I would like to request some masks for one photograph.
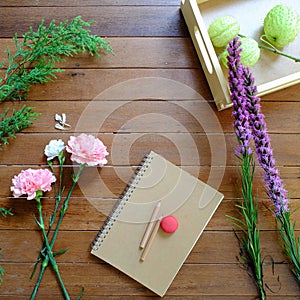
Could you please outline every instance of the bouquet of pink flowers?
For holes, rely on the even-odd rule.
[[[53,269],[56,274],[65,298],[70,299],[60,274],[58,266],[55,259],[55,256],[65,253],[66,249],[57,252],[53,252],[53,248],[63,218],[66,213],[69,201],[75,186],[78,181],[83,170],[87,166],[98,166],[103,167],[107,162],[106,157],[109,153],[107,152],[106,147],[101,140],[91,135],[81,134],[77,137],[71,136],[66,146],[62,140],[52,140],[45,148],[44,152],[47,157],[47,163],[51,169],[31,169],[23,170],[12,179],[13,186],[11,188],[14,197],[27,196],[27,200],[31,200],[35,199],[37,203],[38,215],[35,220],[41,231],[43,237],[44,245],[40,252],[31,277],[32,278],[36,270],[38,264],[41,263],[41,267],[38,278],[30,299],[34,299],[36,295],[44,273],[49,263],[51,264]],[[64,197],[65,188],[62,184],[63,174],[63,167],[66,159],[64,150],[71,154],[70,159],[79,165],[78,173],[72,173],[72,184],[66,196]],[[49,223],[46,229],[42,207],[42,198],[44,193],[52,190],[52,184],[54,184],[54,193],[55,199],[54,208],[49,220]],[[58,159],[59,169],[59,177],[58,181],[54,173],[53,159]],[[50,236],[51,228],[56,225],[52,235]],[[59,215],[56,224],[55,220],[59,210]]]

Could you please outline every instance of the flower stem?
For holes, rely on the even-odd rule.
[[[55,202],[55,206],[52,214],[50,220],[49,228],[48,233],[51,230],[55,220],[58,207],[61,201],[63,192],[64,192],[64,187],[62,187],[63,171],[63,166],[65,161],[65,157],[63,155],[63,151],[61,151],[58,156],[59,166],[59,178],[58,191],[56,185],[55,186],[55,197],[56,201]],[[50,167],[53,173],[54,173],[54,169],[52,163],[53,162],[48,162],[48,164]]]
[[[84,164],[80,165],[80,166],[76,176],[73,176],[73,182],[67,195],[63,203],[58,221],[49,245],[48,237],[44,229],[43,235],[45,240],[45,248],[47,249],[47,253],[42,263],[38,279],[35,286],[31,296],[30,300],[34,299],[40,284],[41,280],[46,269],[48,265],[49,259],[51,262],[51,258],[49,255],[49,251],[54,259],[52,249],[56,240],[62,221],[67,209],[69,200],[76,185],[85,166]],[[62,198],[62,194],[63,190],[61,187],[62,175],[63,170],[62,166],[65,160],[60,160],[60,176],[59,191],[56,197],[60,202]],[[39,260],[43,255],[42,250],[39,255]],[[41,214],[39,218],[43,220],[43,216]],[[61,280],[60,274],[57,279]],[[51,226],[54,224],[52,222]],[[63,287],[62,280],[61,282]],[[41,203],[40,208],[41,210]],[[67,297],[65,296],[67,300]]]
[[[254,169],[253,156],[245,154],[241,159],[242,162],[241,167],[242,195],[243,199],[240,205],[237,205],[241,218],[229,217],[234,221],[234,225],[242,231],[236,235],[240,245],[240,256],[246,268],[251,270],[253,278],[258,290],[260,298],[262,300],[266,299],[266,293],[264,289],[263,274],[261,254],[260,243],[260,231],[257,225],[258,213],[258,205],[257,200],[253,198],[253,177]]]
[[[280,228],[280,239],[281,237],[283,251],[287,258],[288,258],[290,267],[299,284],[300,282],[300,265],[299,238],[297,242],[295,235],[294,227],[296,226],[292,224],[290,217],[290,212],[282,211],[281,214],[275,215]]]
[[[42,264],[41,270],[40,271],[39,276],[36,283],[31,295],[30,300],[31,300],[35,299],[36,295],[42,279],[44,273],[46,269],[47,264],[48,266],[48,260],[49,262],[48,256],[46,256]]]
[[[72,186],[71,186],[66,198],[65,199],[62,205],[59,218],[54,232],[50,243],[50,245],[52,248],[54,244],[64,216],[66,212],[70,198],[74,189],[76,185],[85,166],[84,164],[81,164],[77,173],[76,176],[72,176],[73,180]]]
[[[55,181],[54,187],[55,201],[55,205],[53,211],[53,212],[50,216],[49,225],[47,233],[47,237],[51,231],[53,225],[56,217],[57,211],[58,208],[61,201],[64,188],[62,188],[63,167],[65,161],[65,157],[63,155],[63,151],[60,152],[58,156],[59,164],[59,182],[58,189]],[[41,261],[42,257],[45,257],[44,252],[46,249],[45,244],[44,244],[42,249],[41,249],[36,261],[35,266],[32,273],[30,277],[30,279],[32,279],[36,270],[37,264]],[[47,161],[48,164],[53,174],[54,174],[54,169],[52,161]],[[44,268],[43,266],[40,272],[43,270],[43,274],[44,273],[44,269],[48,266],[48,262]]]
[[[50,242],[50,244],[49,245],[47,234],[46,236],[45,243],[46,243],[45,247],[47,248],[47,254],[49,254],[49,250],[51,253],[53,258],[53,256],[52,249],[56,240],[62,221],[67,209],[69,200],[76,185],[79,179],[83,169],[86,166],[83,164],[84,165],[80,165],[79,169],[76,175],[77,176],[73,176],[73,181],[72,186],[71,186],[66,198],[63,203],[59,218],[54,232]],[[38,279],[34,289],[31,297],[30,300],[34,299],[40,284],[40,282],[42,278],[46,268],[47,268],[50,257],[46,255],[41,267]],[[62,178],[62,167],[60,167],[60,181]],[[61,195],[58,195],[59,197],[61,199]],[[43,218],[41,214],[42,220]],[[40,252],[40,256],[42,255]],[[66,299],[70,299],[68,298],[66,297]],[[63,164],[62,162],[61,165]]]
[[[43,218],[41,200],[40,202],[40,197],[35,198],[37,202],[37,206],[39,214],[39,219],[38,223],[40,228],[41,228],[42,233],[46,247],[47,251],[47,256],[49,260],[51,263],[52,267],[56,274],[61,287],[64,295],[65,299],[69,300],[70,298],[62,280],[58,267],[58,266],[55,260],[52,252],[52,248],[49,243],[46,231],[45,230],[44,220]],[[38,286],[40,283],[41,282],[37,282]],[[33,299],[35,298],[30,298]]]
[[[286,57],[295,61],[296,62],[300,62],[300,57],[297,57],[279,50],[266,40],[264,39],[265,35],[262,35],[260,38],[260,40],[264,43],[268,45],[269,46],[263,45],[265,44],[258,43],[258,46],[263,49],[267,50],[279,55]]]

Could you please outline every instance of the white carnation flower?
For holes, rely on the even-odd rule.
[[[46,145],[44,152],[44,153],[47,157],[47,160],[51,160],[58,156],[58,155],[65,147],[64,142],[60,139],[58,140],[51,140],[48,145]]]

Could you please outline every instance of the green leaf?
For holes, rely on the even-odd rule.
[[[53,253],[53,256],[56,256],[61,255],[67,252],[68,250],[68,248],[64,248],[66,249],[63,249],[59,251]]]
[[[6,209],[2,207],[0,207],[0,212],[3,217],[7,217],[7,215],[11,215],[11,216],[13,215],[12,208]]]
[[[81,293],[78,295],[77,300],[80,300],[83,296],[84,292],[84,288],[82,288]]]

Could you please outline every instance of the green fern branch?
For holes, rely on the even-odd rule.
[[[56,73],[62,72],[63,70],[55,67],[55,63],[63,61],[68,57],[87,51],[91,56],[95,55],[100,58],[101,56],[101,49],[109,53],[113,53],[109,42],[98,36],[90,34],[90,30],[83,28],[91,26],[92,22],[84,22],[79,15],[73,19],[69,24],[67,20],[56,25],[53,19],[48,27],[44,26],[44,21],[41,22],[37,31],[33,31],[32,27],[28,32],[23,35],[23,40],[19,40],[16,34],[14,40],[16,50],[15,54],[11,54],[10,48],[6,50],[7,56],[7,60],[1,63],[2,68],[7,65],[7,67],[4,78],[0,80],[0,101],[9,100],[25,99],[28,91],[32,85],[53,81],[56,77]]]
[[[15,138],[15,134],[31,125],[34,120],[36,120],[39,114],[37,113],[33,113],[31,107],[27,107],[24,105],[19,111],[13,110],[11,116],[8,116],[8,109],[7,109],[1,114],[0,115],[0,150],[2,150],[1,146],[9,143],[8,140],[10,138]]]
[[[7,55],[7,59],[0,64],[4,76],[0,80],[0,102],[7,100],[25,100],[28,92],[33,85],[54,81],[56,74],[64,70],[55,67],[56,63],[64,61],[66,57],[73,56],[80,53],[87,52],[92,56],[94,55],[101,58],[101,52],[113,53],[109,42],[96,35],[91,35],[88,28],[93,23],[83,21],[80,16],[74,18],[71,22],[67,20],[56,25],[53,19],[47,28],[44,24],[43,20],[35,32],[32,28],[19,39],[16,34],[14,37],[15,50],[13,55],[9,47],[6,51]],[[16,133],[26,128],[37,118],[38,114],[32,113],[32,109],[25,106],[18,112],[15,110],[9,118],[7,109],[0,116],[0,151],[3,144],[8,144],[8,137],[15,137]]]

